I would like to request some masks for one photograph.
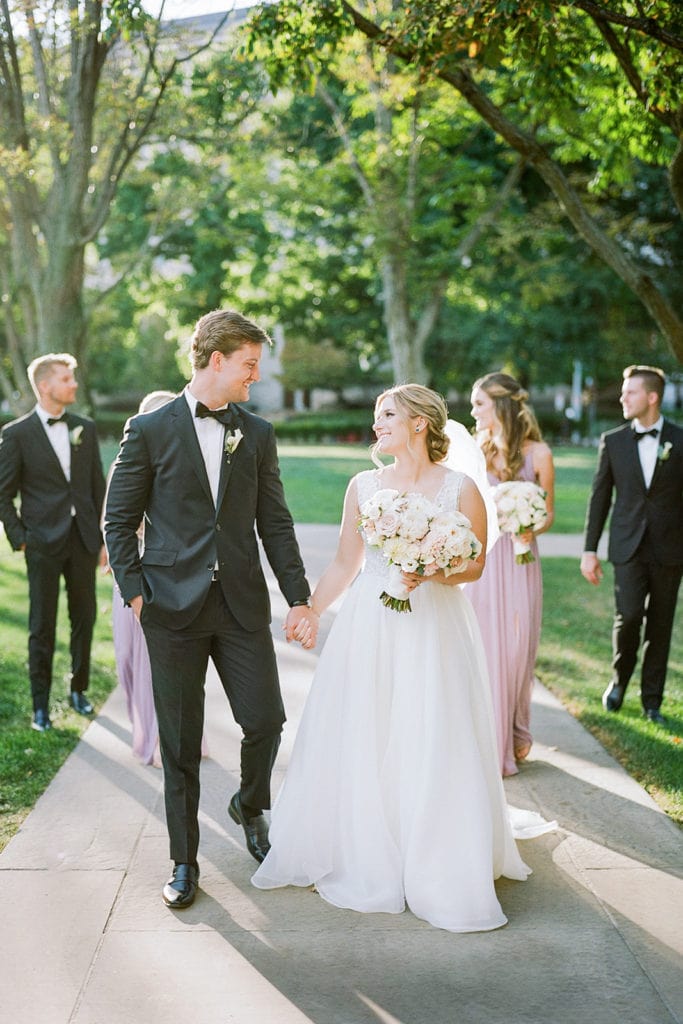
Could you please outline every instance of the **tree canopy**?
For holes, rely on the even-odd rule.
[[[255,36],[269,46],[266,62],[275,85],[292,78],[304,84],[319,75],[343,40],[357,32],[405,66],[418,69],[427,80],[439,80],[458,92],[488,127],[541,176],[580,236],[642,302],[678,360],[683,359],[683,327],[676,288],[680,277],[680,250],[676,251],[678,223],[672,239],[659,232],[655,248],[651,239],[624,238],[617,221],[606,215],[613,199],[634,187],[640,166],[658,169],[670,183],[665,218],[681,221],[681,177],[683,8],[663,0],[637,3],[539,2],[516,0],[426,0],[418,4],[381,2],[356,5],[343,0],[282,0],[279,4],[261,9],[254,25]]]
[[[87,317],[83,296],[88,245],[96,239],[107,221],[116,192],[130,165],[149,139],[163,100],[184,61],[193,61],[211,40],[194,41],[184,50],[177,48],[171,34],[145,15],[139,0],[86,0],[63,2],[0,0],[0,286],[2,290],[2,328],[6,344],[5,358],[0,363],[0,385],[9,400],[26,387],[24,367],[37,353],[67,350],[84,361]]]

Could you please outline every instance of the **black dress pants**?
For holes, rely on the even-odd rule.
[[[644,710],[659,709],[662,702],[676,606],[683,566],[663,565],[652,559],[646,551],[639,551],[631,561],[614,565],[615,595],[615,613],[612,638],[614,679],[623,687],[627,686],[635,668],[644,622],[641,674],[641,699]]]
[[[219,584],[213,583],[199,615],[187,626],[176,631],[154,621],[153,610],[143,606],[141,620],[150,658],[155,706],[159,725],[160,749],[164,772],[165,804],[171,859],[177,863],[196,863],[199,840],[198,814],[200,790],[201,743],[204,727],[204,687],[209,658],[213,660],[234,717],[242,729],[240,794],[243,804],[255,809],[268,809],[271,801],[270,782],[285,717],[278,677],[273,641],[269,626],[255,632],[245,631],[230,612]]]
[[[28,544],[25,551],[29,589],[29,673],[34,711],[40,709],[47,710],[50,696],[61,576],[64,576],[70,626],[71,692],[83,692],[88,688],[92,639],[96,615],[96,576],[98,553],[90,553],[83,544],[76,523],[72,518],[71,528],[62,548],[49,554]]]

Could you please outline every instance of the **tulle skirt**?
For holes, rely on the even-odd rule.
[[[500,875],[523,881],[529,874],[514,841],[499,769],[486,665],[476,616],[460,588],[427,581],[411,594],[412,613],[401,613],[385,608],[378,597],[383,589],[383,576],[363,571],[349,591],[321,653],[284,782],[272,810],[271,851],[252,879],[258,888],[315,885],[321,896],[335,906],[366,912],[401,913],[407,904],[414,914],[436,926],[458,932],[494,929],[506,922],[493,884]],[[531,821],[531,834],[547,830],[545,822]]]

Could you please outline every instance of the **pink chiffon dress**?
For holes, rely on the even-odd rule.
[[[150,663],[145,638],[138,620],[132,608],[125,606],[117,587],[114,585],[112,600],[112,631],[118,679],[125,696],[127,709],[132,728],[132,750],[136,758],[144,764],[153,764],[157,755],[158,729],[153,699]]]
[[[531,550],[535,561],[521,565],[516,563],[512,535],[502,533],[488,554],[484,571],[479,580],[464,587],[464,592],[475,610],[484,641],[492,693],[498,750],[502,774],[507,777],[518,772],[514,751],[530,746],[532,739],[530,730],[531,698],[542,617],[542,579],[537,542],[533,540]],[[531,452],[528,452],[516,480],[535,481]],[[501,482],[492,472],[487,474],[489,484],[494,487]]]
[[[124,604],[118,589],[114,584],[112,599],[112,632],[118,680],[125,696],[128,715],[132,728],[132,753],[143,764],[161,766],[158,744],[158,726],[153,697],[151,667],[145,637],[139,622],[132,608]],[[202,756],[209,756],[208,745],[204,737],[202,743]]]

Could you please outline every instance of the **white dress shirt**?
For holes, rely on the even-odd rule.
[[[638,452],[646,488],[649,489],[657,462],[657,455],[661,440],[661,433],[663,425],[663,417],[662,416],[650,427],[644,427],[637,418],[633,421],[636,435],[653,429],[658,431],[657,437],[646,436],[637,441]]]
[[[46,411],[39,403],[36,407],[37,414],[43,425],[49,440],[57,456],[67,481],[70,481],[71,457],[71,448],[68,427],[65,421],[48,425],[48,419],[54,415]]]
[[[225,426],[213,417],[199,418],[195,415],[197,400],[186,386],[184,393],[190,410],[206,470],[214,505],[217,504],[221,467],[224,451]]]

